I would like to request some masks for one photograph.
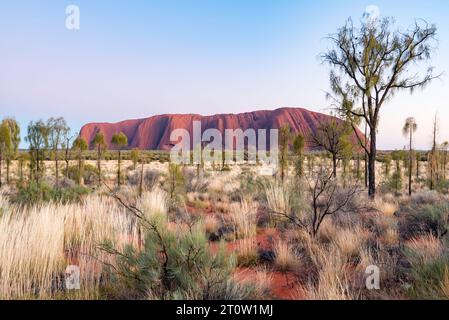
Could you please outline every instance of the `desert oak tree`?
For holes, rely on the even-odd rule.
[[[329,36],[332,47],[322,55],[323,61],[331,66],[330,79],[332,92],[327,95],[333,99],[340,114],[350,120],[362,118],[367,123],[369,130],[369,145],[366,146],[360,141],[368,156],[368,167],[369,183],[368,192],[371,197],[375,197],[376,189],[375,165],[377,146],[377,135],[381,108],[397,93],[402,90],[412,90],[424,87],[440,75],[435,75],[430,67],[422,74],[416,71],[417,64],[426,62],[430,59],[435,49],[436,35],[437,31],[436,27],[425,22],[417,21],[409,29],[402,31],[395,29],[393,18],[380,18],[375,20],[369,19],[362,20],[361,25],[357,28],[351,19],[333,35]],[[353,125],[354,131],[357,125]]]
[[[118,151],[118,159],[117,180],[117,185],[120,186],[121,184],[121,150],[124,148],[128,147],[128,139],[126,135],[122,132],[119,133],[115,134],[114,134],[111,140],[112,145],[114,145]]]

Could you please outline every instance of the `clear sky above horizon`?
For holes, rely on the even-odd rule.
[[[87,122],[112,122],[164,113],[198,113],[202,114],[233,113],[295,106],[328,113],[330,102],[326,100],[325,93],[329,87],[329,68],[321,63],[318,55],[329,47],[325,37],[342,25],[349,16],[358,21],[369,4],[379,6],[381,15],[395,17],[398,26],[406,28],[418,17],[438,26],[439,48],[432,62],[437,71],[449,73],[449,0],[397,0],[393,1],[329,0],[308,1],[292,0],[153,0],[149,1],[127,0],[71,0],[0,0],[0,117],[13,116],[20,122],[24,133],[29,120],[47,119],[51,116],[65,116],[74,132]],[[423,91],[399,94],[382,109],[378,142],[381,149],[402,149],[407,143],[401,132],[404,119],[410,116],[416,117],[419,127],[416,137],[416,148],[427,149],[430,143],[432,119],[437,111],[440,119],[440,141],[449,140],[449,127],[448,80],[447,75],[433,83]],[[65,28],[66,10],[68,4],[79,5],[81,17],[80,31],[71,31]]]

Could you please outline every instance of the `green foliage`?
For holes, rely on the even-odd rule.
[[[175,164],[169,164],[168,174],[165,181],[164,186],[169,195],[170,205],[170,209],[175,209],[177,205],[179,205],[182,200],[185,193],[185,179],[182,170],[180,166]]]
[[[0,125],[0,155],[2,155],[6,153],[12,146],[11,136],[11,132],[9,128],[6,124],[7,123],[2,122]]]
[[[32,205],[37,203],[53,201],[63,203],[63,204],[81,200],[83,196],[88,194],[90,190],[79,186],[72,187],[58,188],[54,188],[45,182],[41,182],[31,181],[28,186],[20,187],[17,196],[14,201],[22,205]]]
[[[2,123],[6,125],[9,129],[11,142],[11,150],[13,154],[17,153],[19,145],[21,140],[20,133],[20,127],[17,121],[11,118],[5,118]]]
[[[126,135],[122,132],[113,135],[111,141],[112,144],[119,149],[123,148],[128,146],[128,139]]]
[[[402,191],[403,186],[402,169],[401,164],[401,160],[404,159],[404,151],[395,151],[391,153],[391,156],[387,154],[384,158],[384,169],[386,174],[386,178],[387,178],[381,186],[382,192],[398,192]],[[391,164],[391,160],[395,160],[395,170],[390,178],[387,173],[389,173]]]
[[[88,149],[88,145],[86,141],[83,137],[79,136],[74,140],[72,147],[73,150],[80,152],[86,151]]]
[[[48,119],[48,120],[46,125],[48,129],[48,141],[51,148],[52,155],[56,162],[58,161],[58,150],[63,147],[65,137],[69,134],[70,130],[65,119],[61,117],[59,118],[52,118]],[[58,182],[58,167],[56,163],[56,179]]]
[[[118,159],[117,176],[117,183],[119,187],[121,184],[121,149],[127,147],[128,145],[128,139],[126,135],[122,132],[113,135],[111,142],[118,150],[118,156],[117,161]]]
[[[5,118],[0,124],[0,186],[2,185],[1,172],[2,160],[5,159],[6,161],[6,175],[7,183],[11,182],[10,181],[10,167],[11,161],[15,158],[17,154],[20,141],[20,128],[17,122],[13,119],[9,118]]]
[[[417,202],[422,202],[425,204],[416,204],[410,207],[403,209],[404,213],[404,219],[401,221],[400,226],[401,234],[404,239],[409,239],[425,235],[431,234],[435,237],[442,239],[446,236],[449,230],[449,203],[443,202],[440,200],[434,200],[428,201],[427,197],[422,199],[417,199]],[[434,197],[429,195],[428,197]]]
[[[82,172],[82,182],[83,180],[85,184],[94,184],[98,176],[98,168],[90,164],[83,164],[81,172]],[[69,169],[68,176],[71,180],[76,181],[80,181],[79,178],[79,174],[80,170],[78,165],[74,166],[70,166]],[[64,174],[66,173],[64,168],[63,172]]]
[[[151,218],[142,222],[145,237],[144,246],[140,252],[131,246],[125,247],[123,251],[117,251],[111,243],[103,245],[103,249],[116,257],[118,261],[110,269],[110,276],[112,284],[105,293],[109,298],[130,299],[196,299],[203,300],[249,298],[250,290],[228,290],[236,287],[232,282],[232,272],[235,266],[235,257],[227,254],[224,245],[221,245],[217,253],[211,253],[205,232],[201,223],[197,223],[184,231],[168,228],[167,217],[163,214],[144,213]]]
[[[409,209],[410,211],[405,220],[401,228],[404,234],[409,233],[406,237],[408,238],[416,236],[425,235],[430,233],[437,238],[441,238],[445,236],[449,229],[449,204],[444,202],[437,202],[435,203],[415,206]]]
[[[284,181],[286,173],[288,166],[289,158],[288,160],[289,145],[292,137],[291,133],[291,129],[289,125],[285,125],[279,128],[278,145],[279,143],[279,164],[280,168],[281,180]]]
[[[336,178],[337,170],[337,163],[338,159],[343,159],[347,164],[352,156],[353,148],[350,137],[351,129],[347,122],[344,122],[333,118],[319,125],[315,133],[311,135],[311,142],[313,147],[322,149],[329,153],[332,159],[333,165],[333,174]]]
[[[392,158],[390,154],[388,154],[384,156],[383,161],[384,171],[385,177],[389,177],[391,169],[391,166]]]
[[[400,168],[396,170],[388,181],[389,190],[399,192],[402,190],[403,186],[402,177],[402,173]]]
[[[393,18],[382,18],[376,23],[372,23],[371,19],[362,19],[360,24],[356,25],[352,19],[348,19],[344,26],[338,29],[337,33],[329,37],[332,45],[328,51],[322,56],[324,62],[331,66],[330,78],[332,93],[328,95],[333,99],[340,115],[349,121],[355,126],[363,119],[370,129],[370,147],[369,158],[371,163],[375,162],[377,149],[376,145],[381,109],[394,96],[401,91],[423,88],[438,76],[433,75],[433,68],[426,68],[422,75],[410,71],[418,64],[425,64],[431,57],[435,49],[437,30],[436,26],[432,24],[416,22],[411,29],[403,31],[397,29]],[[374,197],[376,193],[375,179],[369,179],[369,195]],[[376,177],[375,166],[368,167],[370,177]]]
[[[300,178],[303,176],[304,172],[304,157],[305,139],[303,135],[299,134],[297,134],[294,139],[293,142],[293,150],[295,159],[294,161],[295,171],[296,177]]]
[[[103,151],[107,149],[107,147],[106,140],[104,135],[101,131],[95,134],[93,141],[93,145],[98,148],[103,150]]]
[[[44,158],[49,145],[49,136],[50,130],[48,126],[41,120],[35,122],[30,122],[28,126],[28,131],[27,135],[25,139],[29,143],[30,163],[30,168],[34,179],[39,180],[40,176],[41,176],[43,167],[42,162]]]
[[[139,162],[140,156],[140,150],[137,148],[133,148],[130,153],[130,157],[133,162],[133,170],[136,170],[137,164]]]
[[[443,292],[442,288],[442,284],[448,274],[449,266],[449,257],[447,253],[444,254],[428,261],[419,257],[411,250],[404,250],[405,255],[411,264],[411,270],[409,270],[410,281],[409,282],[409,286],[406,291],[407,295],[412,299],[427,300],[436,300],[447,299],[447,293]]]

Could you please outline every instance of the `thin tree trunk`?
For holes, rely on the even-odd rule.
[[[409,160],[409,194],[411,197],[412,193],[412,129],[410,129],[410,143]]]
[[[333,177],[336,178],[337,176],[337,155],[335,154],[332,155],[333,172]]]
[[[81,151],[78,156],[78,162],[79,160],[78,167],[78,185],[82,185],[82,173],[83,175],[82,168],[82,158]]]
[[[121,152],[122,151],[118,150],[118,169],[117,173],[118,183],[118,187],[120,187],[121,183]]]
[[[375,130],[370,130],[370,148],[368,168],[369,181],[368,182],[368,193],[371,198],[375,198],[376,192],[375,166],[377,152],[376,145],[376,130],[374,129]]]
[[[141,163],[141,171],[139,187],[139,195],[142,196],[143,192],[143,188],[144,172],[144,162],[142,158]]]
[[[35,179],[38,184],[39,183],[40,167],[40,151],[38,148],[36,151],[36,162]]]
[[[56,188],[59,188],[59,166],[57,150],[55,150],[55,172],[56,184]]]
[[[6,182],[8,186],[10,183],[10,164],[11,160],[9,159],[10,158],[6,159]]]
[[[99,144],[97,151],[98,149],[97,158],[98,175],[98,184],[100,187],[102,179],[101,176],[101,148]]]
[[[67,139],[66,146],[65,156],[66,168],[66,172],[65,174],[67,180],[69,176],[69,139]]]
[[[446,181],[446,175],[447,159],[447,151],[444,151],[444,158],[443,173],[443,180]]]
[[[417,152],[416,161],[416,178],[418,181],[419,177],[419,167],[420,157]]]
[[[2,159],[3,161],[2,157],[2,154],[0,151],[0,189],[2,186]]]
[[[368,187],[368,154],[365,150],[364,171],[365,169],[364,179],[365,183],[365,187]],[[365,120],[365,148],[367,145],[367,140],[368,128],[367,123]]]
[[[19,180],[22,185],[23,179],[23,162],[21,159],[19,162]]]

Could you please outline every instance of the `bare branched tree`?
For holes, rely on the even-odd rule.
[[[299,228],[306,230],[313,238],[317,235],[322,224],[326,217],[344,213],[355,212],[360,209],[356,204],[357,196],[361,191],[361,188],[356,184],[343,188],[338,184],[337,180],[333,176],[333,172],[324,167],[320,167],[317,171],[313,171],[312,174],[305,175],[308,187],[308,195],[311,203],[310,207],[305,208],[305,214],[294,212],[290,213],[286,212],[272,212],[287,219]]]
[[[332,119],[319,125],[315,132],[309,135],[309,144],[314,147],[321,148],[330,153],[332,158],[333,170],[333,177],[337,178],[337,167],[339,159],[343,158],[347,154],[352,152],[352,146],[350,138],[351,129],[346,122],[335,119]]]

